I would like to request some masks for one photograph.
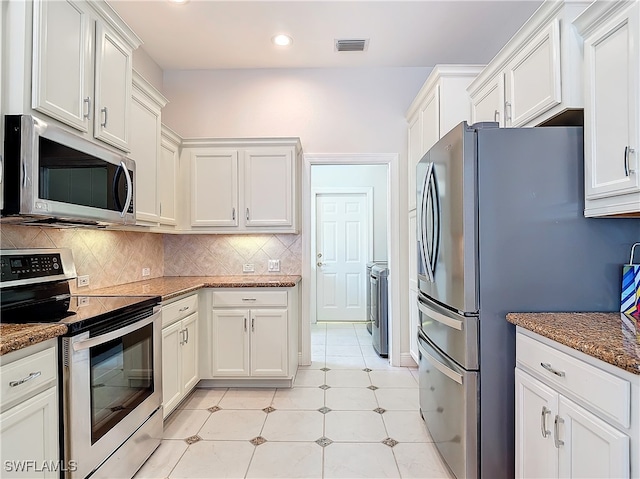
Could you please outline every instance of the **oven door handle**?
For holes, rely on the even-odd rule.
[[[142,320],[127,326],[96,337],[90,338],[73,344],[74,351],[80,351],[94,347],[124,336],[145,326],[153,322],[160,313],[156,313]]]

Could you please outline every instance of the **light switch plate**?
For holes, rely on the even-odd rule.
[[[243,273],[250,273],[255,272],[254,264],[250,263],[246,263],[248,264],[243,264]]]
[[[150,268],[142,268],[142,277],[145,277],[150,275]]]
[[[272,259],[268,260],[268,271],[271,272],[279,272],[280,270],[280,260],[278,259]]]

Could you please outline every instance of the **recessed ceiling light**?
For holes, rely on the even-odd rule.
[[[287,46],[292,44],[293,40],[291,37],[285,34],[278,34],[273,37],[272,40],[273,43],[278,46]]]

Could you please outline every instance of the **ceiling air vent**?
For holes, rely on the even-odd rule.
[[[341,52],[361,52],[367,50],[369,39],[335,39],[335,45],[336,51]]]

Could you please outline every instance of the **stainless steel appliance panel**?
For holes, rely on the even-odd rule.
[[[419,330],[452,359],[465,369],[476,371],[479,367],[479,343],[478,316],[464,316],[443,307],[425,297],[419,293],[418,300]]]
[[[388,357],[388,276],[389,272],[388,268],[378,265],[372,267],[370,276],[371,294],[371,310],[372,332],[372,344],[374,349],[381,357]]]
[[[418,278],[419,290],[424,294],[460,312],[476,313],[479,308],[477,292],[477,215],[475,131],[460,125],[448,133],[420,160],[416,171],[420,184],[417,200],[417,222],[419,259],[418,263]]]
[[[479,465],[478,461],[479,407],[479,371],[467,371],[461,368],[435,348],[427,339],[419,334],[419,382],[420,410],[436,446],[449,467],[458,479],[473,479],[478,477]]]

